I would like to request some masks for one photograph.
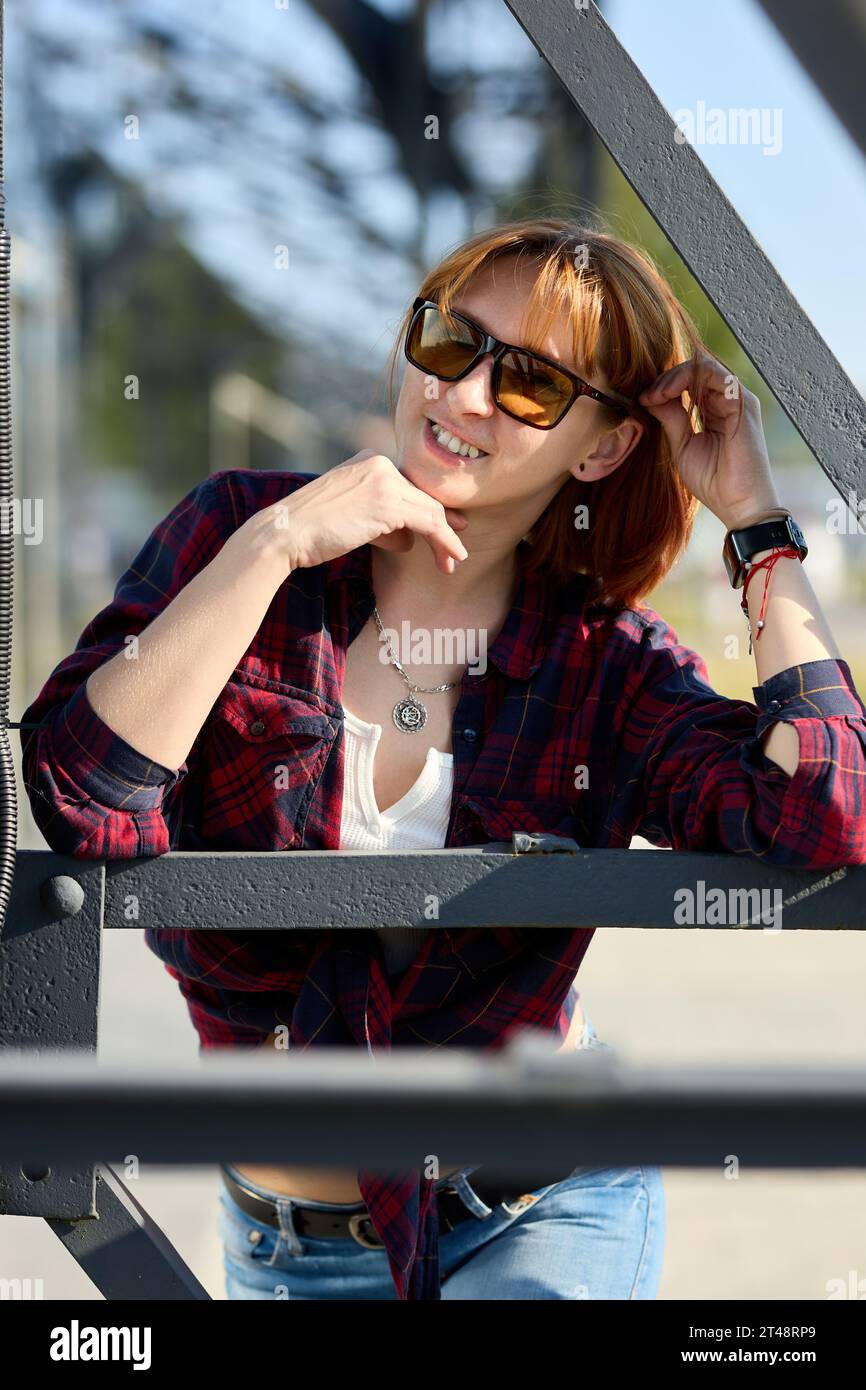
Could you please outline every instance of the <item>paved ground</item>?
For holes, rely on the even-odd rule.
[[[741,1063],[862,1063],[866,1057],[866,937],[856,932],[598,931],[581,970],[582,1000],[600,1036],[640,1062]],[[707,1172],[664,1169],[669,1218],[662,1299],[826,1299],[829,1280],[863,1281],[860,1297],[866,1297],[866,1174],[861,1170],[809,1172],[745,1172],[735,1182]],[[140,1059],[142,1047],[155,1069],[197,1055],[196,1040],[178,991],[137,932],[107,932],[102,989],[102,1056]],[[162,1226],[214,1298],[223,1298],[220,1246],[215,1233],[217,1169],[149,1169],[134,1183],[136,1196]],[[101,1297],[41,1221],[0,1217],[0,1277],[42,1278],[46,1298],[97,1298]]]

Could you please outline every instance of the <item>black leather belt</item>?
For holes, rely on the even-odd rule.
[[[322,1209],[304,1206],[302,1199],[293,1198],[293,1224],[298,1236],[346,1238],[350,1237],[367,1248],[381,1248],[382,1244],[375,1231],[364,1203],[340,1204],[340,1209]],[[279,1229],[279,1219],[276,1204],[236,1181],[222,1165],[219,1170],[227,1190],[239,1207],[256,1220]],[[538,1199],[535,1195],[505,1187],[501,1181],[486,1181],[480,1169],[468,1175],[468,1181],[481,1200],[492,1209],[505,1202],[515,1215],[514,1207],[522,1209],[531,1205]],[[440,1228],[444,1233],[474,1215],[466,1206],[454,1188],[445,1184],[434,1193],[438,1205]]]

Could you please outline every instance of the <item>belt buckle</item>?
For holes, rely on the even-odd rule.
[[[350,1234],[355,1241],[362,1246],[369,1249],[378,1249],[383,1248],[384,1244],[374,1233],[361,1230],[362,1223],[371,1224],[371,1218],[366,1211],[351,1215],[348,1222]]]
[[[513,1205],[506,1202],[501,1203],[503,1208],[510,1216],[517,1216],[540,1199],[537,1194],[527,1193],[518,1197]]]

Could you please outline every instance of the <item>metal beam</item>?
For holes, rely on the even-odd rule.
[[[95,1051],[97,1042],[101,936],[105,871],[102,862],[84,863],[66,856],[38,853],[19,853],[5,928],[0,936],[0,1057],[5,1049],[72,1048]],[[48,1163],[22,1173],[20,1165],[0,1165],[0,1208],[5,1214],[73,1219],[94,1215],[95,1181],[92,1162],[63,1166],[53,1152]]]
[[[513,854],[507,846],[490,845],[474,848],[381,854],[352,851],[309,851],[213,854],[180,850],[155,858],[106,863],[105,924],[108,928],[353,929],[371,926],[441,928],[498,926],[521,927],[615,927],[690,930],[673,919],[683,889],[692,889],[696,909],[711,886],[724,892],[730,924],[720,929],[766,930],[754,904],[780,903],[782,929],[865,929],[866,865],[824,872],[765,866],[741,856],[668,851],[584,850],[569,854]],[[428,918],[431,898],[438,900],[438,917]]]
[[[611,155],[634,190],[692,272],[835,487],[847,501],[849,491],[866,497],[866,403],[694,150],[675,141],[676,124],[593,3],[577,6],[574,0],[504,0]],[[813,23],[823,22],[813,8]]]
[[[67,1054],[44,1060],[0,1056],[0,1158],[83,1160],[93,1155],[135,1154],[141,1163],[211,1163],[237,1153],[241,1135],[244,1161],[347,1166],[401,1166],[430,1155],[461,1154],[471,1163],[489,1163],[499,1171],[529,1173],[540,1163],[568,1172],[578,1165],[620,1166],[643,1163],[718,1167],[732,1151],[747,1165],[786,1168],[866,1166],[866,1078],[862,1068],[637,1068],[604,1051],[557,1053],[549,1036],[532,1031],[492,1057],[472,1050],[441,1049],[431,1058],[422,1047],[370,1059],[353,1047],[270,1054],[229,1052],[153,1075],[145,1063],[123,1068]]]
[[[157,1225],[109,1166],[99,1163],[96,1172],[96,1204],[92,1218],[74,1221],[49,1219],[47,1223],[104,1297],[111,1300],[209,1300],[209,1295]]]
[[[866,65],[866,6],[862,0],[822,0],[818,11],[813,0],[758,0],[823,96],[861,149],[866,155],[866,100],[864,96],[864,69]]]

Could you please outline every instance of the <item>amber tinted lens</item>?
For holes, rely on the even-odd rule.
[[[417,313],[410,328],[407,343],[407,350],[416,365],[423,370],[443,379],[454,379],[464,370],[477,353],[481,341],[468,326],[456,319],[451,326],[437,308],[425,308]]]
[[[529,424],[541,427],[550,427],[559,419],[572,398],[573,386],[570,380],[554,368],[524,353],[508,352],[502,359],[498,400],[507,411]]]

